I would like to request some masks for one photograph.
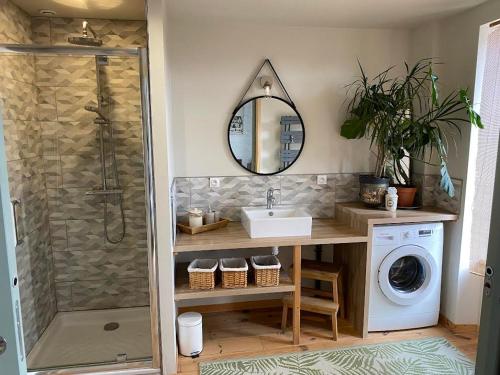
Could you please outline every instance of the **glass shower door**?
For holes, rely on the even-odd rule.
[[[0,117],[0,302],[0,369],[7,374],[18,375],[22,375],[26,374],[26,362],[23,343],[23,336],[20,313],[20,300],[18,287],[15,251],[16,241],[15,226],[10,210],[11,206],[8,182],[7,167],[5,155],[5,148],[3,134],[3,123]]]
[[[48,51],[25,45],[21,51],[0,53],[0,100],[5,121],[6,165],[4,187],[18,203],[16,209],[19,236],[23,241],[12,251],[18,271],[20,293],[17,297],[25,334],[20,336],[30,372],[71,367],[99,366],[107,368],[114,365],[151,367],[158,349],[152,346],[151,314],[157,311],[150,307],[149,283],[151,258],[148,221],[148,187],[145,175],[146,155],[144,151],[143,96],[139,52],[133,49],[109,49],[92,53],[89,49],[56,47]],[[12,215],[11,203],[1,211]]]

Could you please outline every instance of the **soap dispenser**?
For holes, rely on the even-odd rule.
[[[213,224],[215,221],[215,213],[211,208],[210,204],[209,204],[207,212],[205,214],[204,219],[204,223],[205,225],[209,224]]]
[[[387,189],[387,193],[385,197],[385,206],[386,210],[393,212],[396,212],[397,208],[398,199],[397,190],[395,187],[390,187]]]

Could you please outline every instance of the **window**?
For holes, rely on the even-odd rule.
[[[500,26],[487,25],[485,29],[481,30],[486,34],[480,40],[480,47],[478,59],[478,69],[483,69],[483,75],[479,75],[480,85],[476,85],[476,96],[480,99],[479,111],[486,128],[474,133],[471,137],[471,157],[475,159],[474,173],[468,175],[474,179],[468,186],[473,186],[473,195],[470,246],[470,271],[484,275],[487,254],[491,212],[500,130]]]

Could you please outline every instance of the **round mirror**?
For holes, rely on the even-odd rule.
[[[253,173],[264,175],[272,175],[283,171],[290,167],[297,159],[302,151],[305,135],[304,126],[300,114],[287,102],[280,98],[272,96],[262,96],[250,99],[239,106],[235,111],[228,128],[228,139],[231,152],[236,161],[244,168]]]

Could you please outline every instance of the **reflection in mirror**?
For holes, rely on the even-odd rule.
[[[240,106],[231,120],[228,131],[229,144],[233,156],[240,165],[251,172],[259,174],[273,174],[283,171],[293,164],[302,150],[304,138],[304,128],[301,117],[296,110],[285,101],[276,97],[263,96],[251,99]]]

